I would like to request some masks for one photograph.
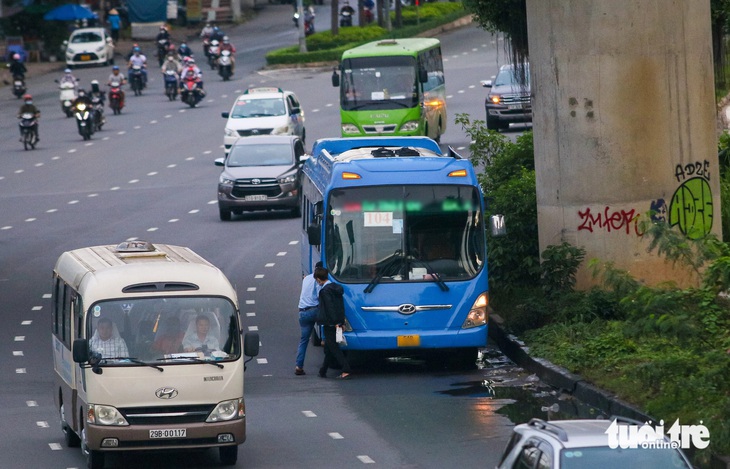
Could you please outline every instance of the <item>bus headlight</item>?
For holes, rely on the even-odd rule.
[[[239,398],[226,401],[220,402],[209,415],[205,422],[216,422],[233,420],[233,419],[245,417],[245,409],[243,401],[243,398]]]
[[[358,127],[352,124],[342,124],[342,133],[347,134],[356,134],[360,133]]]
[[[405,123],[401,126],[401,131],[405,132],[416,131],[418,130],[419,126],[419,122],[415,120],[413,121],[409,121]]]
[[[476,299],[469,312],[467,317],[462,325],[462,329],[467,329],[487,324],[487,315],[488,293],[484,292]]]
[[[115,407],[111,406],[90,404],[87,410],[87,423],[109,426],[125,426],[129,425],[125,418],[122,415]]]

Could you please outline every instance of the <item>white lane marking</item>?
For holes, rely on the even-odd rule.
[[[319,112],[319,109],[314,109],[310,111],[314,113],[315,112]]]
[[[111,188],[110,187],[110,191],[116,191],[120,189],[120,187],[119,186],[115,186]]]
[[[158,230],[158,228],[156,227],[151,227],[146,230],[149,232],[153,232]]]
[[[467,88],[471,89],[475,88],[475,85],[471,85]]]
[[[327,434],[333,439],[344,439],[344,437],[340,434],[336,432],[331,432]]]
[[[463,90],[458,90],[457,93],[462,94],[466,91]]]
[[[84,143],[86,144],[84,145],[88,147],[94,145],[94,143],[92,142],[91,142]]]
[[[177,166],[177,164],[170,164],[166,167],[169,168],[173,168]]]
[[[36,407],[38,406],[37,402],[33,400],[28,400],[30,401],[26,401],[26,405],[29,407]]]
[[[153,120],[149,122],[151,123],[149,124],[155,124],[159,121],[155,120]]]
[[[56,156],[52,157],[52,160],[56,160],[60,159],[60,156]]]
[[[31,222],[36,221],[36,218],[29,218],[24,221],[26,222]]]
[[[91,193],[93,194],[88,194],[87,197],[91,198],[96,197],[99,195],[96,193]]]
[[[32,320],[25,320],[21,322],[21,325],[25,326],[30,325],[32,324]]]
[[[43,428],[49,428],[49,426],[48,422],[44,421],[37,421],[36,424],[38,427]]]
[[[12,226],[4,226],[0,228],[0,230],[8,230],[12,228]]]
[[[31,310],[33,311],[37,311],[42,309],[44,307],[42,306],[33,306]],[[50,294],[49,296],[44,295],[44,298],[50,298]]]
[[[205,102],[211,103],[214,102],[214,99],[209,99]]]
[[[72,200],[66,203],[69,205],[72,205],[80,203],[79,202],[79,200]]]
[[[185,113],[187,111],[184,109],[182,109],[177,112],[181,113]]]
[[[453,98],[453,95],[447,95],[446,98],[449,99]]]
[[[255,300],[245,300],[245,304],[256,304]]]
[[[326,107],[331,107],[334,105],[332,103],[328,103],[327,105],[326,103]]]
[[[216,200],[212,200],[206,203],[209,205],[217,204],[218,201]]]
[[[46,293],[42,295],[42,298],[47,299],[52,297],[52,294],[50,293]],[[35,309],[36,308],[42,308],[42,306],[36,306],[38,307],[34,307],[34,311]]]
[[[227,94],[223,94],[222,96],[221,94],[221,98],[226,98],[229,96]]]
[[[78,150],[74,149],[71,149],[66,152],[70,153],[74,153]]]
[[[13,356],[24,356],[24,352],[22,351],[13,351]]]
[[[163,117],[165,118],[170,118],[173,116],[169,114],[168,114]]]
[[[146,174],[148,175],[146,176],[153,176],[158,174],[158,172],[154,171]]]
[[[254,312],[247,312],[246,315],[248,317],[255,317],[256,315],[256,313]]]
[[[194,214],[199,213],[200,210],[198,209],[194,209],[187,212],[190,214]]]
[[[49,445],[50,449],[54,451],[58,451],[63,449],[61,445],[58,443],[49,443]]]
[[[195,159],[194,157],[188,157],[184,160],[189,161],[191,161]]]
[[[267,364],[268,362],[266,358],[257,358],[257,363],[260,364]]]
[[[130,184],[134,184],[140,181],[138,180],[140,179],[134,179],[127,182]]]
[[[14,339],[15,342],[20,342],[25,341],[25,336],[15,336]]]
[[[169,223],[174,223],[179,221],[180,220],[175,218],[173,219],[168,220]]]
[[[252,292],[257,290],[257,287],[249,287],[248,286],[247,291],[251,291]]]
[[[105,141],[109,140],[110,137],[106,136],[107,137],[103,137],[102,140]]]
[[[265,267],[271,267],[275,266],[275,263],[269,263],[265,264]]]
[[[16,370],[16,374],[26,374],[26,369],[24,368],[17,368]]]
[[[373,459],[366,455],[358,455],[357,457],[362,463],[367,464],[372,464],[376,462]]]
[[[136,129],[140,129],[142,127],[138,125],[139,126],[136,126],[132,127],[136,130]]]
[[[258,331],[258,326],[248,326],[248,330],[253,332],[254,331]]]
[[[44,163],[37,163],[33,166],[38,167],[40,167],[44,165]]]
[[[204,154],[211,154],[212,152],[211,150],[207,150],[202,153]]]
[[[317,417],[317,415],[312,411],[306,410],[301,413],[306,417],[310,418]]]
[[[254,278],[258,279],[263,278],[264,278],[264,274],[256,274]]]
[[[286,252],[278,252],[277,255],[279,257],[285,256],[288,253]]]
[[[121,131],[117,132],[117,135],[122,135],[126,134],[126,131]]]
[[[295,241],[291,241],[290,240],[289,245],[295,245],[299,243],[299,241],[297,240],[293,240]]]
[[[15,174],[19,174],[24,172],[25,171],[21,169],[19,170],[14,171]]]

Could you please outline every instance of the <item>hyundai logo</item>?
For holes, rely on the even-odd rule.
[[[251,180],[251,182],[253,185],[257,185],[261,183],[261,180],[257,178],[255,178]]]
[[[412,314],[416,312],[416,306],[412,304],[403,304],[398,307],[398,311],[402,314],[406,314],[407,315]]]
[[[178,392],[175,388],[167,387],[163,387],[158,389],[155,391],[156,398],[157,397],[161,399],[171,399],[175,398],[178,394]]]

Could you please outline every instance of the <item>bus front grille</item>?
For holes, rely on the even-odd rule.
[[[215,406],[211,404],[207,405],[175,406],[165,406],[126,408],[119,409],[127,421],[131,425],[181,424],[205,422],[206,419]]]
[[[389,125],[369,125],[363,126],[363,131],[367,134],[375,134],[390,133],[394,133],[396,129],[396,124],[391,124]]]

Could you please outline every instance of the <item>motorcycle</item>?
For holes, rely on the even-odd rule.
[[[159,39],[157,46],[157,55],[160,68],[164,62],[166,56],[169,49],[170,43],[169,39]]]
[[[105,123],[103,112],[104,105],[99,96],[93,96],[91,109],[92,113],[92,120],[94,128],[94,132],[102,130],[102,127]]]
[[[211,70],[215,70],[217,66],[218,61],[220,54],[220,46],[218,40],[212,40],[208,50],[208,62]]]
[[[84,102],[77,104],[74,110],[79,133],[85,141],[90,140],[92,135],[94,132],[94,125],[91,110]]]
[[[60,95],[60,100],[62,111],[69,117],[73,116],[73,110],[71,109],[72,103],[77,97],[76,90],[76,84],[69,81],[64,81],[63,83],[59,83]],[[57,84],[59,80],[55,80]]]
[[[130,73],[129,79],[130,87],[136,96],[141,95],[144,87],[144,78],[141,65],[134,65]]]
[[[232,61],[231,52],[228,50],[223,50],[218,61],[218,74],[222,77],[223,81],[228,81],[232,74]]]
[[[294,23],[294,27],[297,28],[298,28],[299,17],[299,13],[296,11],[295,11],[292,19]]]
[[[121,109],[124,107],[123,94],[122,96],[121,86],[119,82],[110,82],[109,101],[109,105],[112,110],[114,115],[117,115],[121,113]]]
[[[37,141],[34,129],[37,124],[36,116],[32,113],[23,113],[20,117],[19,125],[25,150],[34,149]]]
[[[203,36],[202,42],[204,54],[207,58],[209,54],[210,41],[210,37],[209,36],[205,36],[204,38]]]
[[[177,73],[173,70],[167,70],[164,75],[165,93],[171,102],[172,101],[176,100],[178,91],[178,78]]]
[[[308,13],[305,13],[304,28],[304,30],[305,36],[309,36],[315,32],[314,22],[315,14],[312,12]]]
[[[24,76],[15,74],[13,77],[13,94],[19,99],[26,92],[26,88],[24,80]]]
[[[202,88],[198,87],[198,83],[196,78],[185,78],[182,84],[182,88],[180,96],[181,97],[181,101],[188,105],[192,108],[196,106],[204,97],[204,92]]]
[[[342,27],[351,27],[353,24],[352,12],[346,9],[344,9],[340,11],[340,15],[339,26]]]

